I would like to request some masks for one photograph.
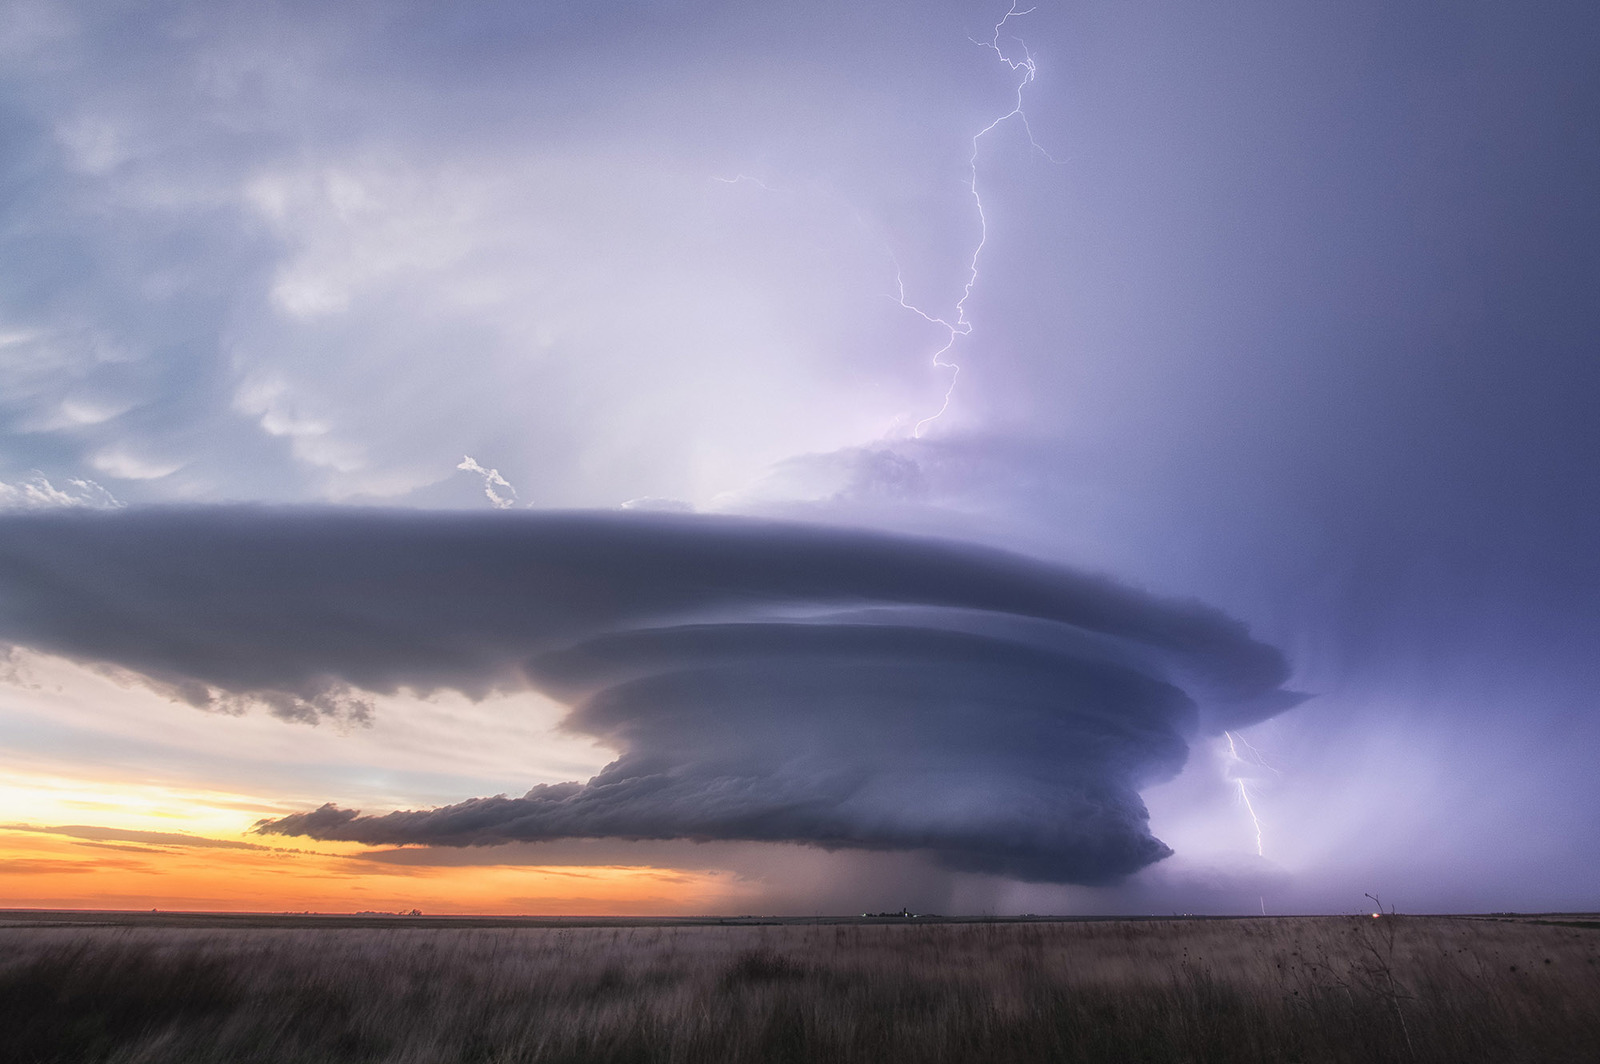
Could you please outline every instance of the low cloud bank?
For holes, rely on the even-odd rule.
[[[1108,883],[1171,852],[1150,834],[1138,788],[1178,772],[1194,734],[1258,719],[1294,704],[1282,656],[1228,617],[1200,604],[1159,599],[1098,577],[977,546],[815,526],[660,513],[437,513],[239,508],[23,514],[0,517],[0,640],[140,674],[195,705],[230,708],[251,699],[288,718],[360,716],[363,691],[537,688],[573,707],[565,726],[609,743],[620,756],[588,783],[567,783],[435,809],[368,816],[330,806],[263,824],[261,832],[382,844],[473,845],[588,837],[786,841],[842,848],[928,851],[945,867],[1047,882]]]

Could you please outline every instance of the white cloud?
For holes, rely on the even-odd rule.
[[[18,483],[0,482],[0,510],[43,509],[63,507],[86,508],[114,508],[122,505],[112,493],[94,481],[76,478],[68,478],[61,487],[57,487],[41,473],[36,472]]]
[[[495,469],[486,469],[469,456],[464,456],[463,461],[456,466],[457,469],[474,473],[483,477],[485,494],[495,509],[510,509],[515,503],[516,489]],[[509,494],[504,496],[497,492],[495,488],[504,488]]]

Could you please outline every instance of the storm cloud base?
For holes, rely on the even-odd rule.
[[[1165,601],[1100,578],[977,546],[807,525],[643,513],[466,514],[222,508],[0,517],[0,638],[72,658],[136,671],[203,705],[198,692],[292,707],[304,719],[339,691],[538,689],[572,707],[564,726],[613,747],[620,756],[589,782],[538,786],[521,798],[485,797],[438,809],[368,816],[329,806],[258,825],[260,832],[395,845],[471,846],[568,838],[743,840],[928,853],[945,868],[1040,881],[1101,885],[1170,854],[1150,833],[1139,788],[1179,772],[1195,734],[1292,705],[1283,658],[1225,615],[1195,603]]]

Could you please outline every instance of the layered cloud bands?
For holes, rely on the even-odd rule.
[[[620,755],[595,778],[437,809],[368,816],[330,806],[265,824],[263,832],[387,844],[476,845],[573,837],[738,839],[931,852],[944,866],[1043,881],[1101,883],[1138,869],[1170,852],[1149,830],[1138,788],[1179,770],[1193,734],[1267,716],[1294,703],[1280,653],[1251,639],[1242,625],[1205,606],[1161,600],[1096,577],[977,546],[800,525],[643,513],[461,514],[234,508],[24,514],[0,518],[0,640],[135,672],[199,706],[260,702],[287,718],[362,714],[362,691],[536,688],[572,706],[566,726],[606,742]]]

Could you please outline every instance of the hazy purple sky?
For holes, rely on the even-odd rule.
[[[152,766],[197,786],[214,771],[220,705],[285,718],[274,754],[235,750],[243,774],[290,809],[428,810],[658,759],[688,819],[606,821],[596,833],[731,840],[607,844],[604,860],[728,862],[790,910],[917,905],[972,909],[1343,910],[1372,890],[1410,910],[1600,907],[1600,417],[1600,8],[1580,3],[1048,3],[1006,20],[1005,4],[644,2],[544,3],[57,3],[0,1],[0,506],[0,639],[89,668],[130,670],[174,697],[140,716],[64,717],[20,678],[0,690],[11,770]],[[999,741],[979,767],[943,759],[985,745],[960,717],[966,683],[1001,734],[1057,696],[1171,716],[1115,757],[1076,724],[1026,755]],[[643,533],[637,552],[570,562],[574,585],[525,585],[518,537],[552,526],[535,512],[632,504],[712,516],[607,515],[582,534]],[[381,739],[431,689],[478,695],[531,688],[588,715],[531,729],[465,701],[434,759]],[[234,502],[331,506],[274,569],[254,571]],[[795,795],[747,795],[748,821],[704,820],[700,800],[779,749],[814,817],[787,820]],[[711,565],[684,598],[675,536],[750,559],[738,573]],[[1044,606],[987,586],[989,547],[1019,553],[1007,578],[1067,589]],[[381,611],[364,596],[445,562],[454,582]],[[981,236],[973,175],[987,226],[951,375],[936,365]],[[760,870],[779,853],[838,874],[807,894]],[[1264,645],[1282,652],[1289,673],[1207,684]],[[349,575],[362,532],[397,545],[364,585]],[[549,603],[625,592],[649,605],[579,616]],[[593,854],[528,832],[493,852]],[[812,740],[853,712],[866,736],[855,750]],[[327,627],[312,656],[278,637],[299,618]],[[971,842],[1004,821],[1027,838],[998,857]],[[190,634],[189,608],[231,618],[211,643]],[[1087,615],[1081,574],[1126,614]],[[909,769],[893,725],[929,733]],[[1244,713],[1279,684],[1312,698]],[[561,622],[522,630],[519,595]],[[908,557],[900,584],[862,558]],[[456,535],[488,536],[482,555],[453,555]],[[964,541],[929,561],[915,536]],[[1155,662],[1195,626],[1183,664]],[[1034,757],[1052,741],[1088,760]],[[436,849],[443,864],[492,851]]]

